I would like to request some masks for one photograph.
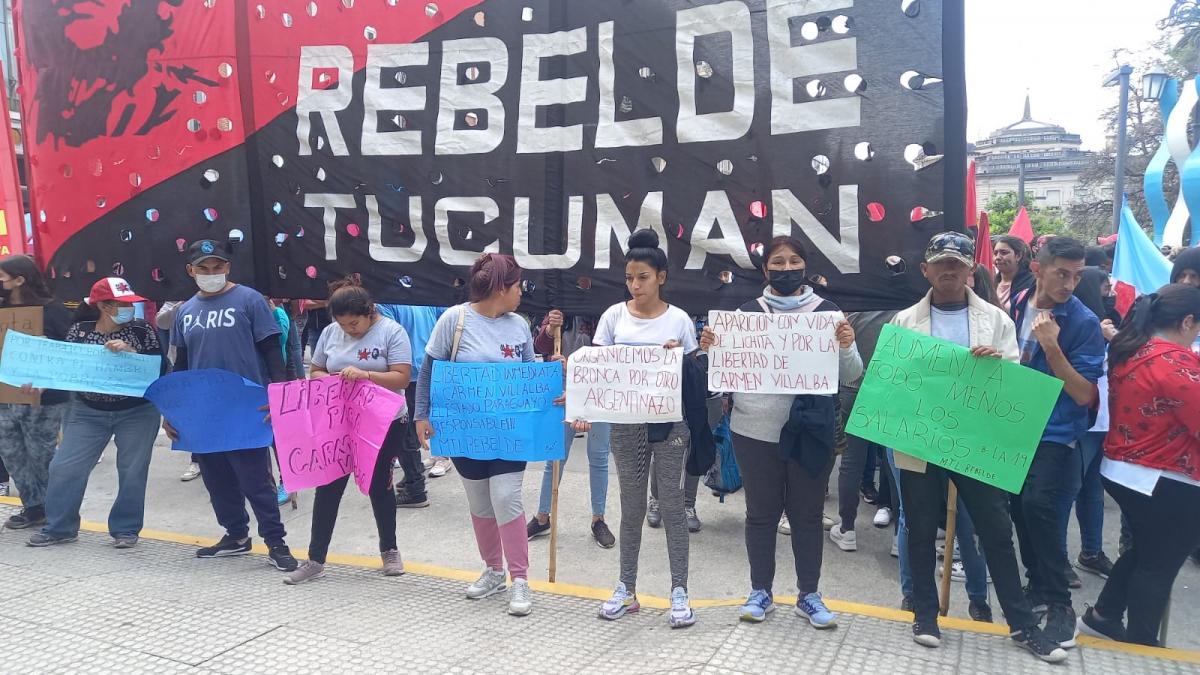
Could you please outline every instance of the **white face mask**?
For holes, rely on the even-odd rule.
[[[215,293],[221,291],[226,285],[226,274],[203,275],[197,274],[195,277],[196,284],[201,291],[209,293]]]

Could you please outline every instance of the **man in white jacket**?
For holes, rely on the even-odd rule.
[[[1065,651],[1042,634],[1038,620],[1022,590],[1013,541],[1013,527],[1008,512],[1008,496],[1001,489],[895,451],[895,460],[900,476],[900,489],[908,533],[908,553],[913,579],[914,641],[926,647],[940,646],[940,632],[937,625],[938,603],[934,578],[936,529],[946,502],[942,487],[945,477],[953,481],[972,518],[992,576],[997,596],[1010,628],[1010,638],[1046,662],[1059,662],[1068,658]],[[968,347],[976,358],[1002,358],[1014,362],[1019,362],[1015,328],[1011,319],[999,308],[982,300],[967,287],[974,268],[974,241],[960,232],[944,232],[931,237],[921,268],[932,289],[921,301],[897,314],[892,323],[903,328]]]

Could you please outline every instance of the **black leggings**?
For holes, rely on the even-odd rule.
[[[396,501],[391,485],[393,460],[405,449],[404,440],[407,423],[396,420],[392,423],[382,445],[375,465],[369,492],[370,499],[378,532],[380,552],[397,549],[396,524]],[[325,563],[342,497],[350,477],[347,475],[316,489],[314,503],[309,551],[309,559],[321,564]]]
[[[1105,619],[1118,619],[1128,612],[1127,642],[1157,646],[1159,629],[1176,576],[1189,555],[1200,543],[1200,521],[1194,515],[1200,511],[1200,488],[1163,477],[1159,479],[1151,497],[1103,478],[1104,489],[1114,498],[1129,521],[1132,537],[1132,546],[1118,558],[1096,603],[1095,610]]]

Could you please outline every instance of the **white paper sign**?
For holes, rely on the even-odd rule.
[[[629,423],[653,423],[682,421],[682,348],[666,350],[660,346],[637,346],[617,345],[606,347],[583,347],[572,353],[568,360],[566,391],[566,419],[594,422]]]
[[[714,392],[773,394],[834,394],[838,390],[839,350],[835,336],[835,326],[844,316],[839,312],[791,313],[764,313],[715,311],[709,313],[709,325],[717,339],[709,352],[708,389]]]

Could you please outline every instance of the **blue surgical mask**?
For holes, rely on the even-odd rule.
[[[113,321],[118,324],[127,324],[135,318],[135,308],[131,307],[119,307],[116,314],[113,318]]]

